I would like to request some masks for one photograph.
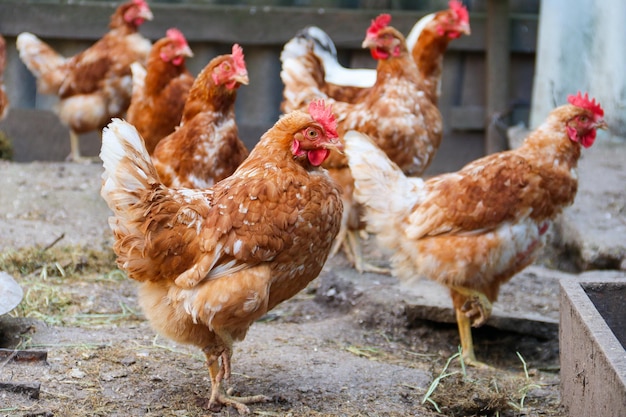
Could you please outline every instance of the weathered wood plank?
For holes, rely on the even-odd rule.
[[[488,0],[489,18],[487,29],[486,77],[487,109],[485,152],[490,153],[498,152],[507,149],[506,138],[497,131],[494,121],[497,115],[505,110],[508,106],[509,87],[510,39],[510,20],[506,18],[509,14],[509,0]]]
[[[317,25],[327,31],[339,47],[359,49],[365,29],[380,10],[355,9],[337,9],[290,7],[263,7],[184,4],[151,4],[155,19],[142,27],[142,33],[153,39],[160,38],[169,27],[179,27],[190,41],[213,42],[231,44],[235,42],[247,45],[281,46],[298,31],[308,25]],[[6,0],[0,3],[0,26],[4,35],[14,36],[23,31],[30,31],[44,38],[96,40],[106,32],[109,18],[115,7],[115,3],[103,2],[86,2],[67,4],[24,2],[17,0]],[[534,53],[538,20],[537,15],[513,14],[509,16],[511,28],[511,52]],[[471,13],[472,35],[451,43],[450,50],[485,52],[487,15],[483,13]],[[426,14],[419,12],[391,10],[393,25],[407,34],[415,22]]]
[[[485,126],[485,107],[477,105],[470,105],[466,106],[457,106],[451,108],[447,122],[450,128],[455,130],[472,131],[476,131],[483,130]]]

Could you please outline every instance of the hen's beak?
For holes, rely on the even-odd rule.
[[[601,119],[595,123],[595,128],[598,129],[608,130],[608,125],[604,119]]]
[[[249,83],[249,78],[247,73],[243,73],[245,74],[238,74],[233,77],[233,80],[243,85],[248,85]]]
[[[369,49],[377,46],[376,42],[376,38],[374,37],[367,36],[364,40],[362,44],[362,48],[365,49]]]
[[[143,18],[143,19],[148,21],[152,21],[154,17],[153,14],[150,9],[146,8],[146,9],[141,8],[140,12],[138,17]]]
[[[459,29],[459,32],[462,33],[466,35],[470,35],[471,33],[471,31],[469,23],[463,23]]]
[[[345,147],[344,143],[338,138],[333,138],[335,139],[330,139],[326,142],[324,147],[327,149],[331,150],[335,150],[340,153],[343,153],[343,151]]]
[[[188,45],[184,45],[186,46],[180,50],[180,55],[188,57],[193,57],[193,53],[189,46]]]

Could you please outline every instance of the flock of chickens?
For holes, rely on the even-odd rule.
[[[570,96],[566,105],[556,108],[520,148],[487,156],[471,163],[459,171],[425,179],[420,177],[433,159],[442,139],[442,118],[437,106],[440,91],[443,57],[449,42],[470,33],[469,14],[460,1],[450,0],[449,8],[422,18],[407,38],[391,26],[391,15],[381,14],[366,29],[363,45],[377,62],[376,70],[352,69],[339,66],[333,41],[320,28],[306,27],[285,45],[281,54],[284,114],[249,153],[239,137],[234,112],[237,89],[249,82],[242,48],[235,43],[231,53],[215,57],[195,78],[185,67],[185,59],[193,55],[182,32],[173,28],[153,45],[138,33],[139,26],[153,16],[145,0],[133,0],[121,5],[111,17],[110,31],[91,48],[65,59],[32,34],[21,33],[16,41],[21,58],[37,79],[39,92],[59,95],[57,114],[72,132],[72,158],[81,159],[76,134],[102,128],[103,183],[100,193],[114,213],[110,220],[119,267],[140,284],[139,302],[154,328],[171,339],[200,347],[206,356],[212,385],[209,409],[232,406],[242,413],[250,412],[246,404],[268,400],[266,396],[234,397],[227,393],[223,383],[231,374],[232,342],[243,339],[250,325],[278,304],[296,294],[319,274],[328,256],[343,248],[358,271],[381,270],[364,260],[359,239],[364,229],[376,235],[378,243],[389,251],[391,272],[406,282],[427,276],[449,288],[456,313],[465,363],[483,367],[475,358],[470,327],[482,325],[489,317],[500,286],[536,259],[553,219],[574,200],[577,188],[576,168],[582,147],[592,146],[598,128],[606,128],[601,106],[585,94]]]

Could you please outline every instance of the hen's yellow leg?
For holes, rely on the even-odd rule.
[[[91,163],[99,161],[99,157],[85,157],[81,156],[79,135],[77,133],[70,129],[70,153],[67,158],[68,162],[69,161],[80,163]]]
[[[74,162],[78,162],[81,160],[80,149],[80,143],[78,134],[71,129],[70,130],[70,153],[67,159]]]
[[[211,382],[211,395],[209,400],[208,407],[211,411],[218,411],[223,406],[232,406],[242,415],[251,413],[246,404],[256,403],[270,401],[269,397],[262,395],[239,397],[229,395],[225,390],[223,386],[223,380],[230,378],[230,362],[233,349],[227,348],[217,355],[215,349],[206,349],[204,350],[208,365]],[[221,365],[219,360],[221,357]]]
[[[485,323],[491,314],[492,308],[492,304],[483,293],[463,287],[453,287],[452,290],[466,296],[467,300],[461,307],[455,309],[457,323],[459,331],[463,360],[468,365],[481,368],[488,368],[489,366],[476,360],[471,330],[471,326],[478,327]]]
[[[456,309],[456,316],[459,332],[462,351],[462,355],[464,363],[470,366],[481,367],[488,367],[484,363],[477,361],[475,356],[472,336],[471,331],[471,323],[466,314],[459,309]]]

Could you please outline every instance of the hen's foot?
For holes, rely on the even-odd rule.
[[[211,397],[208,404],[209,411],[215,412],[219,411],[224,406],[230,406],[234,408],[242,415],[246,415],[250,413],[250,410],[246,404],[266,402],[272,400],[269,397],[262,395],[247,396],[243,397],[232,396],[225,392],[220,383],[212,391]]]
[[[472,355],[467,355],[467,358],[465,352],[463,352],[463,360],[465,364],[465,365],[480,369],[494,369],[493,367],[483,362],[479,361],[474,357],[473,353],[472,351]]]
[[[471,320],[472,327],[479,327],[486,323],[487,319],[491,316],[493,306],[485,294],[465,288],[454,287],[453,289],[461,294],[466,295],[468,298],[460,310]]]

